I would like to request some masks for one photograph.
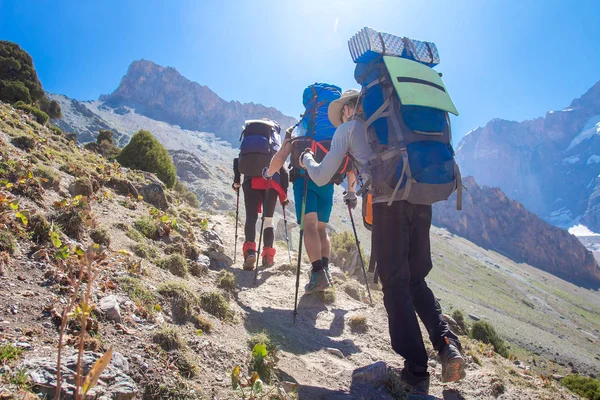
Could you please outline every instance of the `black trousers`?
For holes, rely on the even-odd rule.
[[[442,316],[441,306],[424,280],[432,268],[429,236],[432,214],[432,206],[416,205],[403,201],[395,201],[389,207],[386,202],[373,204],[373,241],[377,243],[377,267],[384,294],[384,303],[388,316],[392,348],[405,359],[405,366],[414,373],[426,373],[428,359],[415,311],[427,329],[431,341],[436,351],[441,351],[445,345],[445,338],[458,340],[457,336],[451,332]]]
[[[245,240],[248,241],[254,242],[256,238],[256,225],[258,218],[258,213],[259,205],[262,201],[263,213],[264,217],[273,217],[278,195],[276,190],[272,189],[269,190],[268,198],[265,202],[265,190],[252,189],[251,179],[249,179],[242,184],[244,196],[246,214],[245,227]],[[263,233],[264,246],[272,247],[274,242],[274,228],[266,228]]]

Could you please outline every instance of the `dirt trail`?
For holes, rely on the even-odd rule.
[[[254,286],[254,272],[243,271],[239,255],[237,263],[230,269],[235,273],[239,287],[236,299],[244,314],[244,326],[248,332],[266,330],[281,349],[278,366],[283,376],[300,385],[299,395],[300,399],[391,399],[389,392],[384,388],[353,381],[352,376],[355,369],[383,360],[390,366],[399,368],[404,361],[390,347],[386,313],[383,304],[381,291],[373,291],[374,305],[355,300],[344,291],[345,285],[349,283],[339,269],[334,266],[332,272],[336,280],[335,301],[326,305],[321,296],[304,294],[303,288],[307,281],[308,265],[304,265],[301,275],[297,321],[293,324],[293,314],[295,283],[295,273],[285,266],[289,263],[286,247],[278,246],[275,266],[267,269],[260,268],[257,281]],[[491,398],[514,399],[539,398],[571,398],[561,393],[546,391],[534,378],[508,374],[512,368],[509,362],[498,357],[484,359],[482,368],[469,357],[467,378],[463,381],[451,384],[441,384],[441,367],[431,346],[427,343],[432,367],[431,398],[458,399],[484,399]],[[367,333],[354,333],[348,325],[348,318],[361,314],[367,318],[368,328]],[[224,217],[216,217],[216,221],[221,220],[216,229],[226,243],[234,243],[233,230],[229,229],[230,222]],[[225,251],[233,258],[233,245]]]

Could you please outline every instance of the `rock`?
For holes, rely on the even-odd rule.
[[[202,254],[198,256],[197,261],[201,266],[207,269],[208,269],[211,263],[211,261],[209,257],[203,254]]]
[[[325,351],[337,357],[342,359],[345,358],[344,355],[341,350],[334,348],[325,348]]]
[[[557,381],[562,381],[560,380],[564,379],[564,375],[554,374],[553,373],[552,378]]]
[[[229,267],[233,264],[233,260],[228,256],[224,253],[213,250],[207,250],[206,253],[210,259],[210,263],[209,268],[215,270],[219,270],[224,269]]]
[[[11,373],[12,372],[11,368],[7,365],[2,365],[4,366],[0,366],[0,375],[6,374],[7,375]]]
[[[470,318],[475,321],[479,321],[480,319],[481,318],[473,314],[468,314],[469,318]]]
[[[104,398],[115,400],[129,400],[134,398],[138,391],[136,383],[122,368],[130,369],[128,365],[124,360],[123,356],[115,352],[110,363],[101,375],[97,385],[88,392],[89,398],[96,399]],[[29,375],[33,391],[53,399],[56,386],[56,356],[51,357],[33,357],[23,360],[19,367],[24,369]],[[72,353],[64,356],[61,371],[64,380],[62,385],[61,398],[66,399],[73,399],[74,382],[77,359],[77,353]],[[86,375],[101,354],[90,352],[85,352],[83,358],[83,374]]]
[[[14,345],[17,347],[26,350],[31,350],[32,347],[30,343],[24,342],[18,342]]]
[[[139,192],[145,202],[146,202],[161,210],[167,210],[169,206],[168,203],[163,186],[156,183],[151,183],[140,188]]]
[[[74,197],[79,195],[84,196],[91,196],[94,191],[91,182],[87,179],[76,179],[69,187],[70,194]]]
[[[353,380],[359,380],[363,381],[368,382],[374,385],[382,385],[387,383],[389,379],[387,368],[387,364],[383,361],[379,361],[375,363],[355,370],[352,376]]]
[[[107,319],[118,323],[122,323],[121,322],[120,308],[117,299],[114,295],[110,295],[101,299],[98,305],[101,312],[105,315]]]
[[[437,362],[434,360],[429,360],[428,363],[429,367],[434,368],[438,367],[437,366]]]
[[[131,196],[137,199],[139,195],[138,191],[135,187],[129,180],[116,178],[112,177],[109,181],[105,183],[105,186],[114,190],[118,194],[125,196]]]
[[[217,232],[211,229],[212,230],[206,230],[202,232],[202,236],[206,242],[210,249],[223,253],[225,250],[223,241]]]

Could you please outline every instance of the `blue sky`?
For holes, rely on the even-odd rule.
[[[225,99],[262,103],[296,117],[302,112],[301,93],[306,85],[316,81],[326,81],[348,88],[357,86],[353,78],[354,67],[347,48],[347,39],[364,26],[403,36],[436,42],[442,63],[436,68],[444,73],[444,81],[461,114],[453,120],[455,141],[468,131],[496,117],[520,120],[543,116],[546,111],[565,107],[600,79],[600,2],[583,0],[569,2],[549,0],[474,0],[468,1],[372,0],[290,1],[286,0],[158,1],[154,0],[96,1],[0,0],[0,39],[17,42],[31,54],[45,89],[81,100],[95,99],[115,89],[131,61],[142,58],[173,67],[190,79],[208,86]]]

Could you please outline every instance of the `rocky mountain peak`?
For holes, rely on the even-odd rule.
[[[207,86],[203,86],[184,77],[174,68],[161,66],[147,60],[138,60],[131,64],[117,89],[109,95],[99,98],[107,105],[114,108],[125,106],[133,108],[138,113],[153,119],[162,121],[191,130],[211,132],[237,147],[241,127],[246,119],[266,117],[275,120],[284,128],[295,124],[295,119],[284,115],[274,108],[252,103],[228,102],[221,98]]]

